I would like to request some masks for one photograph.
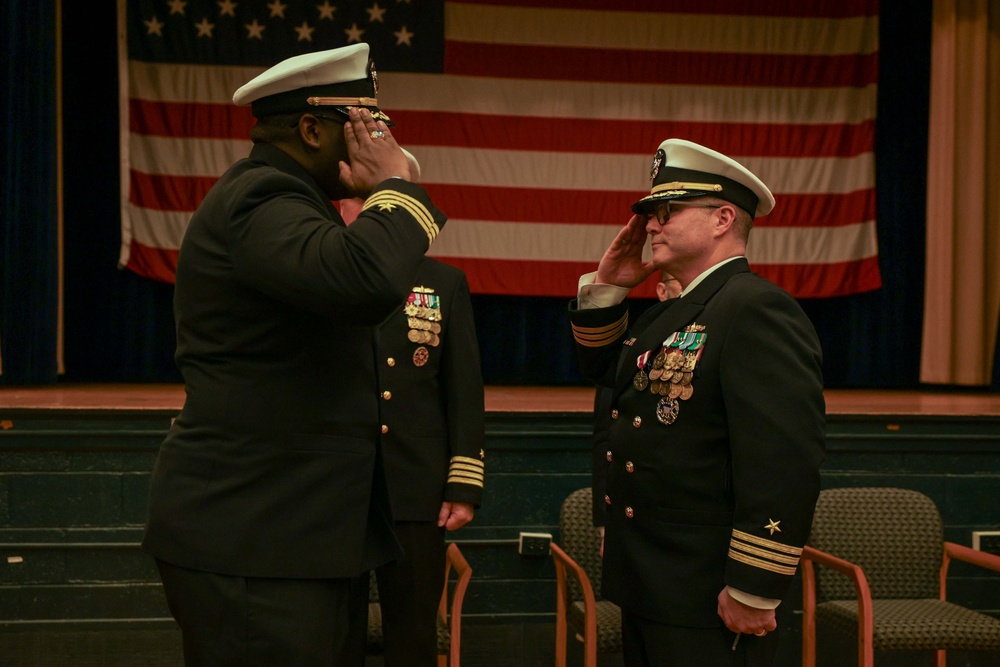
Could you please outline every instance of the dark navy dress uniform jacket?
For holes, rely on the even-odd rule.
[[[301,578],[353,576],[398,556],[400,547],[393,536],[381,460],[375,353],[376,326],[406,297],[423,256],[445,220],[419,185],[392,178],[378,185],[349,229],[319,186],[287,153],[261,143],[218,180],[192,217],[179,253],[174,304],[177,333],[176,359],[185,383],[186,401],[162,445],[152,475],[144,549],[157,558],[184,567],[239,576]]]
[[[721,626],[716,598],[726,585],[763,598],[780,599],[787,593],[808,535],[820,484],[819,470],[824,454],[825,409],[820,366],[822,353],[814,329],[794,298],[775,285],[753,274],[742,257],[719,267],[683,298],[655,304],[630,328],[627,302],[608,308],[579,310],[571,303],[570,314],[583,373],[596,383],[611,387],[604,504],[606,531],[602,589],[604,596],[632,613],[657,622],[690,627]],[[673,400],[677,408],[671,424],[663,423],[658,415],[670,420],[669,400],[633,384],[641,355],[649,350],[653,359],[662,346],[684,332],[702,334],[700,355],[689,378],[690,396]]]

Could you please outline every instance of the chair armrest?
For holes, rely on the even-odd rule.
[[[860,566],[809,546],[804,546],[801,557],[803,577],[803,665],[815,665],[815,579],[812,566],[812,562],[845,574],[853,581],[858,604],[858,665],[870,667],[873,663],[873,615],[870,589],[865,574]]]
[[[1000,556],[977,550],[951,542],[944,542],[946,556],[958,560],[979,566],[991,570],[1000,572]]]
[[[596,600],[592,585],[586,572],[563,549],[553,542],[549,545],[556,571],[557,589],[557,636],[556,665],[565,665],[566,620],[570,603],[566,579],[567,571],[575,578],[580,586],[583,594],[585,626],[584,641],[585,664],[595,664],[597,639]]]
[[[448,662],[451,667],[458,667],[461,653],[460,647],[461,635],[461,615],[464,598],[472,573],[472,568],[455,543],[449,543],[446,552],[445,584],[439,608],[442,618],[447,621],[451,640],[451,648]],[[451,596],[451,608],[449,616],[448,609],[448,597],[449,575],[453,568],[457,576],[457,581]]]
[[[976,550],[953,542],[945,542],[942,562],[939,575],[939,599],[946,600],[947,575],[951,559],[962,561],[988,569],[1000,572],[1000,556],[995,555]]]

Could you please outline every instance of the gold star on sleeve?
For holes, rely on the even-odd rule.
[[[775,532],[782,532],[779,526],[781,520],[775,521],[769,518],[769,522],[768,525],[764,526],[764,530],[769,530],[772,536]]]

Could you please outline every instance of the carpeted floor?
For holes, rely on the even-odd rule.
[[[157,627],[73,629],[59,627],[37,628],[20,628],[9,626],[0,627],[0,667],[183,667],[179,631],[169,627]],[[551,667],[554,663],[554,623],[488,622],[478,620],[463,624],[462,667]],[[996,654],[954,651],[948,655],[948,667],[994,667],[1000,663]],[[932,664],[930,653],[879,654],[875,663],[881,667],[912,667]],[[775,667],[796,667],[800,659],[796,647],[791,644],[780,655]],[[824,664],[844,667],[854,664],[854,655],[823,655]],[[582,667],[582,652],[578,643],[571,641],[568,653],[568,667]],[[621,655],[599,657],[598,667],[623,667]],[[385,667],[380,657],[370,657],[364,667]]]

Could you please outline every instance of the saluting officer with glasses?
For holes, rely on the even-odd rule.
[[[684,140],[668,139],[660,145],[651,164],[651,192],[632,206],[633,215],[604,254],[596,272],[581,277],[577,299],[570,304],[570,318],[583,373],[598,384],[612,388],[606,470],[603,596],[622,607],[625,665],[771,665],[778,641],[776,609],[789,589],[810,528],[824,453],[825,410],[821,372],[821,350],[814,328],[794,298],[774,284],[754,274],[745,254],[753,219],[771,212],[775,201],[768,187],[743,165],[711,149]],[[681,296],[653,305],[636,321],[630,323],[627,293],[656,270],[667,271],[680,281]],[[647,240],[651,247],[651,260],[642,259]]]

